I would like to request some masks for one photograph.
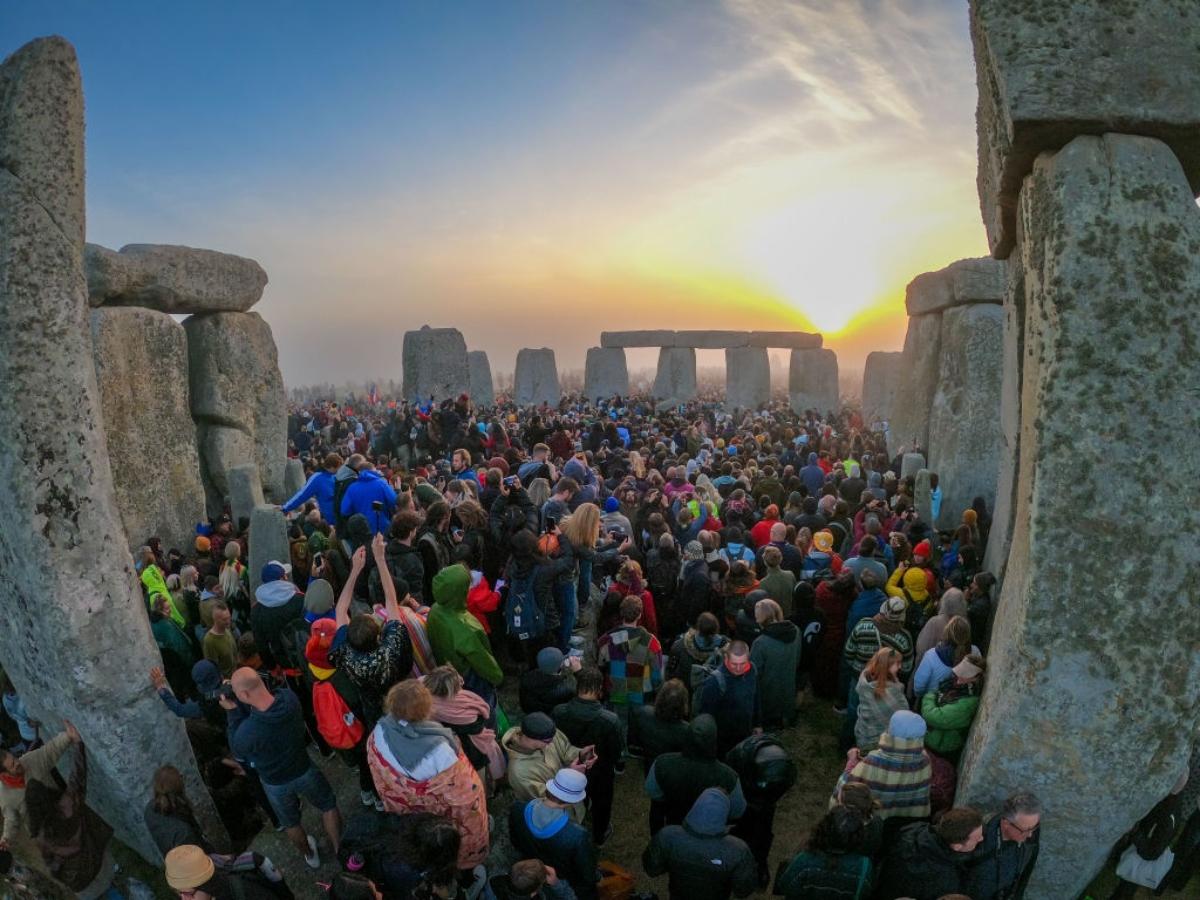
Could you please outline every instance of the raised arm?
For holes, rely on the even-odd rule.
[[[385,553],[386,545],[382,533],[377,533],[372,542],[372,552],[376,565],[385,599],[385,608],[388,619],[399,620],[400,614],[393,575],[388,568]]]
[[[343,587],[335,608],[335,622],[338,628],[348,625],[350,620],[349,613],[350,604],[352,599],[355,585],[365,566],[366,558],[366,547],[359,547],[353,554],[350,574]]]

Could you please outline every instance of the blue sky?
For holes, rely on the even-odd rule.
[[[114,248],[132,242],[183,243],[258,258],[272,279],[258,310],[272,323],[288,383],[399,375],[400,334],[422,324],[455,325],[504,372],[524,344],[555,346],[563,368],[577,367],[601,330],[616,327],[816,327],[852,366],[868,351],[901,344],[903,283],[921,271],[986,251],[974,193],[974,83],[964,3],[941,0],[518,3],[48,2],[0,2],[0,55],[41,34],[60,33],[76,44],[87,98],[88,239]]]

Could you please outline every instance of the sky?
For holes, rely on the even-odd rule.
[[[88,240],[114,248],[130,243],[184,243],[258,259],[271,279],[257,310],[271,324],[288,385],[400,377],[402,332],[425,325],[459,327],[471,349],[488,350],[494,373],[510,372],[520,346],[554,347],[560,369],[578,369],[603,330],[654,328],[820,330],[846,371],[860,371],[867,351],[900,348],[905,334],[903,287],[917,274],[987,251],[975,189],[974,78],[965,2],[946,0],[709,0],[400,3],[183,0],[173,3],[4,0],[0,4],[0,57],[39,35],[62,34],[78,48],[86,102]],[[630,351],[630,368],[654,365],[655,352]]]

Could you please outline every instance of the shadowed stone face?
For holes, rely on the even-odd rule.
[[[542,404],[557,405],[561,396],[555,361],[554,351],[548,348],[526,349],[519,350],[514,377],[514,398],[519,405],[529,405]]]
[[[1200,455],[1184,436],[1200,433],[1200,405],[1180,399],[1199,396],[1200,214],[1180,163],[1166,145],[1150,137],[1077,137],[1057,153],[1040,155],[1021,191],[1020,262],[1023,267],[1025,307],[1016,521],[992,639],[985,694],[961,763],[958,801],[992,808],[1017,788],[1034,789],[1045,805],[1043,842],[1030,893],[1038,897],[1075,897],[1100,867],[1113,843],[1168,791],[1186,761],[1200,703],[1200,620],[1192,609],[1200,548],[1188,535],[1200,534],[1200,513],[1187,486],[1200,480]],[[1130,553],[1130,535],[1161,535],[1149,590],[1145,561]]]
[[[726,407],[732,409],[755,409],[770,398],[770,370],[767,352],[765,348],[734,348],[725,350],[726,362]]]
[[[426,402],[432,397],[435,402],[456,398],[471,389],[466,342],[457,328],[432,328],[425,326],[418,330],[405,332],[403,346],[403,396],[411,402]]]
[[[617,395],[624,396],[628,394],[628,373],[625,352],[619,348],[610,348],[594,347],[588,349],[585,366],[585,381],[584,396],[590,399],[606,399]]]
[[[688,401],[695,397],[697,388],[696,375],[696,359],[695,350],[691,348],[663,347],[659,353],[656,375],[652,394],[663,404],[672,405]]]
[[[839,398],[837,357],[834,351],[826,349],[794,350],[791,355],[789,374],[789,391],[791,407],[794,411],[801,412],[808,409],[817,409],[823,414],[838,407]]]
[[[902,356],[900,352],[877,351],[868,354],[864,367],[863,388],[863,410],[864,420],[869,424],[877,419],[886,421],[891,418],[895,396],[901,381],[902,370],[901,368]]]
[[[474,404],[492,405],[495,400],[492,374],[488,357],[486,351],[468,351],[469,384],[470,398]]]

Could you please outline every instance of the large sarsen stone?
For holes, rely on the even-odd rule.
[[[173,314],[248,311],[261,297],[267,281],[267,274],[256,261],[231,254],[176,245],[128,244],[116,252],[95,244],[85,246],[85,264],[91,306],[141,306]]]
[[[477,405],[491,406],[495,401],[493,379],[489,360],[486,351],[468,351],[469,384],[469,395],[472,402]]]
[[[901,380],[902,352],[876,351],[868,354],[865,362],[862,393],[863,420],[869,425],[876,420],[889,421],[891,417],[895,396]]]
[[[403,343],[403,397],[411,402],[427,402],[431,397],[436,402],[455,398],[470,391],[470,379],[467,348],[462,334],[457,328],[433,328],[426,325],[418,330],[405,332]]]
[[[730,409],[756,409],[770,399],[770,366],[766,348],[726,348],[726,391],[725,406]]]
[[[561,396],[555,360],[554,351],[548,348],[525,348],[520,350],[517,357],[514,378],[514,400],[519,405],[557,405]]]
[[[808,409],[817,409],[822,415],[839,408],[839,385],[837,356],[834,351],[827,349],[792,350],[789,371],[789,392],[791,408],[798,413]]]
[[[625,351],[620,348],[592,347],[587,350],[585,366],[585,378],[584,397],[591,401],[606,400],[615,396],[626,396],[629,391],[628,372]]]

